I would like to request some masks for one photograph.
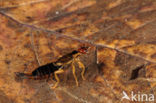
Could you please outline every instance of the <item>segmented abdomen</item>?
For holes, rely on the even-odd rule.
[[[58,70],[61,66],[56,66],[52,63],[50,63],[39,67],[32,72],[32,76],[40,76],[41,77],[47,75],[51,75],[49,74],[53,73]]]

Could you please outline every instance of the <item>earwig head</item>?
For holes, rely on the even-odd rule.
[[[88,50],[89,47],[84,46],[78,49],[78,51],[79,53],[86,54]]]

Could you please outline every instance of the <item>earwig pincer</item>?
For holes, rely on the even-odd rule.
[[[75,50],[61,57],[54,62],[50,63],[47,64],[39,67],[30,73],[20,73],[18,72],[17,71],[16,76],[20,77],[33,78],[31,79],[44,78],[45,76],[49,76],[48,77],[47,81],[51,75],[54,75],[55,78],[57,82],[56,82],[52,88],[56,88],[58,85],[60,81],[59,76],[58,78],[58,74],[60,74],[64,73],[65,66],[71,64],[72,70],[73,75],[76,82],[77,87],[79,85],[76,74],[75,73],[75,67],[74,63],[77,63],[79,67],[80,68],[82,69],[81,76],[84,81],[85,79],[84,75],[85,71],[85,67],[84,64],[80,61],[79,57],[83,54],[86,54],[88,50],[89,47],[82,47],[77,50]]]

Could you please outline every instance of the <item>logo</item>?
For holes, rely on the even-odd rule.
[[[125,99],[129,100],[130,101],[140,101],[138,102],[142,101],[141,102],[145,101],[148,102],[149,101],[150,102],[154,101],[154,94],[146,94],[138,92],[139,93],[133,93],[135,92],[131,91],[131,95],[129,97],[128,94],[124,91],[122,92],[123,96],[121,99],[121,101]]]

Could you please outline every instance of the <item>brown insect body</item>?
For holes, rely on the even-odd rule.
[[[41,78],[46,76],[47,74],[48,76],[48,80],[51,74],[54,74],[55,78],[57,81],[55,85],[54,84],[53,88],[56,88],[60,80],[59,79],[57,75],[58,74],[60,74],[64,72],[63,67],[66,65],[70,64],[72,65],[73,75],[75,79],[77,85],[78,87],[78,83],[77,78],[75,74],[75,69],[74,62],[77,62],[79,66],[79,68],[81,68],[84,70],[81,73],[82,79],[85,80],[84,75],[83,77],[85,70],[85,66],[84,68],[83,62],[82,64],[78,57],[82,54],[86,54],[88,47],[82,47],[77,50],[72,51],[72,52],[61,57],[55,62],[46,64],[46,65],[41,66],[36,69],[31,73],[16,73],[17,76],[21,77],[32,78],[36,78],[40,77]]]

